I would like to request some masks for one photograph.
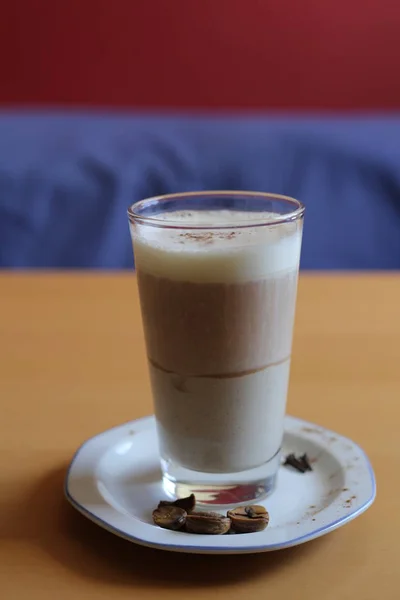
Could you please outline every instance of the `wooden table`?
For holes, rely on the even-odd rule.
[[[86,438],[115,424],[150,413],[151,407],[135,280],[133,274],[6,274],[0,275],[1,333],[0,424],[0,597],[5,600],[45,600],[119,598],[205,599],[210,594],[231,600],[248,598],[350,600],[399,599],[400,591],[399,545],[400,541],[400,443],[398,437],[400,414],[400,275],[341,276],[301,275],[289,405],[289,412],[329,427],[355,439],[365,448],[375,466],[378,482],[378,497],[374,506],[360,518],[328,536],[296,548],[264,555],[220,557],[177,555],[142,548],[119,539],[93,525],[67,505],[63,497],[63,481],[67,465],[76,447]]]

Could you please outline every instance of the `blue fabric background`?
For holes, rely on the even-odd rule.
[[[152,195],[192,190],[219,189],[261,190],[295,196],[307,205],[301,267],[309,269],[394,269],[400,268],[400,116],[375,118],[221,117],[187,117],[134,115],[2,112],[0,116],[0,267],[95,268],[132,268],[133,260],[126,214],[127,207],[136,200]]]

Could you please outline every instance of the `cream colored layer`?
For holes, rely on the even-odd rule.
[[[259,466],[271,459],[281,446],[288,385],[290,362],[289,358],[285,363],[268,367],[261,371],[240,377],[212,378],[181,377],[149,366],[155,404],[161,454],[163,458],[170,459],[181,466],[197,471],[215,473],[237,472]]]

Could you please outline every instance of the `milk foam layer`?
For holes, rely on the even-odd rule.
[[[132,226],[132,236],[134,240],[135,260],[137,268],[152,275],[193,282],[242,282],[265,278],[287,271],[297,269],[300,255],[301,237],[301,221],[257,226],[257,222],[263,223],[280,219],[281,215],[270,213],[257,213],[223,210],[216,211],[178,211],[156,216],[169,225],[173,221],[179,228],[172,228],[147,225]],[[185,224],[209,226],[211,229],[185,229]],[[236,228],[247,223],[250,225],[244,228]],[[224,225],[223,229],[212,229]]]

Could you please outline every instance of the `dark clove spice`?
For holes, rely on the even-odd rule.
[[[300,458],[300,459],[306,470],[307,471],[311,471],[313,470],[310,462],[308,457],[306,453],[304,453]]]
[[[290,466],[300,472],[304,473],[309,470],[312,470],[311,466],[305,453],[302,457],[297,458],[294,453],[291,453],[286,456],[283,464],[286,466]],[[306,460],[307,461],[303,460],[305,456]]]

